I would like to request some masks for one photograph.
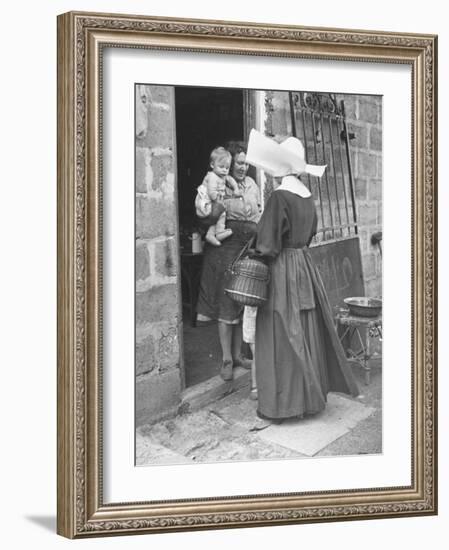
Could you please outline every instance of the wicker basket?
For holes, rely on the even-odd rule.
[[[238,256],[232,263],[229,269],[227,286],[224,291],[235,301],[242,305],[255,306],[261,306],[266,302],[268,295],[269,269],[267,265],[261,261],[243,256],[247,251],[252,241],[248,242]]]

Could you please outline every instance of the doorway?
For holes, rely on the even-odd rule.
[[[244,91],[236,89],[184,87],[175,87],[177,177],[178,209],[180,237],[180,249],[183,337],[184,352],[183,361],[185,388],[204,381],[218,374],[221,361],[221,354],[216,323],[202,324],[196,323],[195,307],[201,271],[202,254],[192,254],[192,235],[198,228],[194,205],[196,190],[209,168],[209,155],[213,148],[231,141],[243,141],[245,124]]]

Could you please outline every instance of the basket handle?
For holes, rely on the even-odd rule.
[[[232,261],[230,267],[232,271],[234,268],[235,263],[237,263],[244,255],[249,249],[256,239],[256,235],[253,235],[247,242],[241,250],[236,258]]]

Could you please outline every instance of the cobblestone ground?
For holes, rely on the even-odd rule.
[[[364,385],[363,376],[358,367],[354,366],[354,372],[358,379],[362,395],[355,399],[339,394],[329,394],[327,408],[323,413],[306,419],[286,421],[278,425],[259,419],[256,415],[257,403],[249,399],[249,383],[199,410],[151,425],[140,426],[136,434],[136,463],[141,466],[156,464],[176,464],[198,462],[216,462],[282,459],[318,456],[339,456],[363,454],[377,454],[382,452],[382,380],[381,369],[373,365],[371,382],[368,386]]]

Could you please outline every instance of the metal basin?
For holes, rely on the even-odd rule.
[[[376,298],[364,297],[350,297],[344,299],[344,303],[348,306],[350,314],[355,316],[370,317],[375,317],[379,316],[382,310],[382,300]]]

